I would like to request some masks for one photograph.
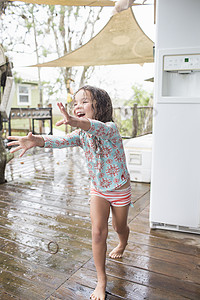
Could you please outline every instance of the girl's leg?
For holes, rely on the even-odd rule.
[[[112,206],[112,222],[114,230],[118,233],[119,241],[119,242],[118,246],[111,251],[109,255],[109,257],[114,258],[121,258],[126,247],[129,235],[129,228],[127,224],[127,220],[128,216],[129,205],[125,205],[127,206],[120,207]]]
[[[108,221],[110,210],[110,203],[106,200],[100,197],[96,196],[91,196],[90,209],[91,218],[92,224],[92,245],[94,261],[97,273],[97,278],[98,282],[95,291],[91,295],[91,299],[100,300],[105,300],[106,280],[106,273],[105,268],[106,252],[107,248],[106,241],[108,233]]]

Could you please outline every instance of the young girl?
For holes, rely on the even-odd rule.
[[[113,249],[109,255],[112,258],[121,258],[126,247],[129,234],[129,228],[127,224],[127,219],[129,207],[131,200],[131,191],[129,174],[127,170],[124,151],[121,137],[115,124],[112,119],[112,105],[110,97],[104,90],[90,86],[84,86],[78,90],[74,96],[74,116],[69,115],[62,104],[58,102],[58,106],[63,116],[63,120],[59,121],[56,125],[67,124],[79,128],[63,137],[45,136],[34,135],[30,132],[26,137],[20,137],[10,136],[9,139],[15,140],[7,144],[10,146],[18,146],[10,151],[13,152],[22,149],[20,157],[29,149],[35,146],[53,148],[58,148],[79,146],[83,148],[85,155],[91,181],[91,191],[90,210],[92,226],[92,246],[94,261],[96,267],[98,283],[90,298],[93,300],[104,300],[106,287],[106,273],[105,268],[106,252],[107,248],[106,243],[108,232],[108,222],[110,207],[112,210],[112,222],[114,230],[118,233],[119,243],[117,247]]]

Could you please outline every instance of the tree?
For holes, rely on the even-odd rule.
[[[148,106],[150,103],[153,96],[153,93],[151,92],[149,92],[142,88],[142,86],[138,84],[136,84],[132,86],[132,88],[134,93],[133,94],[132,99],[125,102],[125,105],[129,106],[133,106],[134,104],[138,104],[140,106]]]
[[[115,110],[115,120],[120,130],[120,134],[123,136],[130,136],[135,137],[135,136],[151,132],[152,128],[152,102],[153,96],[152,92],[149,92],[143,89],[141,85],[135,84],[132,88],[134,92],[132,99],[124,102],[124,107],[118,108],[120,109]]]
[[[0,3],[0,16],[5,13],[5,10],[8,5],[8,1],[1,0]]]
[[[3,117],[4,111],[3,114],[1,109],[0,114],[0,184],[6,182],[5,177],[5,170],[7,159],[7,151],[6,151],[2,136],[3,122]],[[7,57],[6,56],[6,61],[5,59],[4,64],[1,64],[0,69],[0,105],[1,103],[2,97],[6,84],[6,80],[8,76],[12,76],[12,70],[11,72],[12,65],[9,61]]]
[[[95,32],[95,27],[99,20],[103,8],[91,7],[79,7],[51,5],[21,4],[11,3],[5,10],[5,15],[3,19],[0,19],[0,32],[6,53],[11,57],[16,53],[35,53],[36,59],[36,63],[41,63],[49,57],[58,58],[78,48],[91,38]],[[75,79],[75,86],[77,88],[87,82],[91,75],[93,68],[91,67],[83,67],[80,72],[80,68],[60,68],[56,80],[50,84],[48,82],[42,84],[40,69],[38,73],[39,84],[47,87],[48,92],[47,96],[50,97],[65,89],[65,91],[69,92],[69,79]],[[9,34],[11,31],[13,34]]]

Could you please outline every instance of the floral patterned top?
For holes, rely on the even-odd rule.
[[[130,176],[127,169],[125,155],[122,140],[116,125],[112,122],[105,123],[95,120],[88,119],[92,125],[88,131],[80,129],[75,130],[64,137],[50,136],[52,135],[43,136],[45,144],[44,147],[49,148],[59,148],[79,146],[84,150],[88,169],[91,180],[92,187],[101,192],[110,191],[120,187],[126,183]]]

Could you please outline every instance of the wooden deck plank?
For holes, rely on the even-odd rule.
[[[130,236],[129,241],[134,243],[134,242],[147,245],[151,247],[151,246],[164,249],[169,250],[176,252],[179,252],[196,256],[200,255],[199,254],[199,248],[194,246],[194,247],[191,246],[185,243],[186,244],[183,243],[181,248],[181,243],[174,240],[170,241],[171,240],[164,238],[166,237],[161,237],[154,235],[148,235],[140,232],[134,231],[130,231],[132,232]]]
[[[0,294],[0,299],[5,300],[19,300],[19,297],[15,296],[16,295],[11,295],[11,294],[7,292],[1,287]]]
[[[1,217],[0,222],[0,232],[5,230],[4,234],[10,230],[14,233],[16,230],[16,236],[20,231],[20,236],[23,236],[29,234],[31,237],[32,235],[36,238],[46,240],[46,244],[53,239],[53,240],[58,242],[61,250],[62,245],[70,242],[70,248],[77,248],[77,244],[81,242],[86,245],[87,250],[89,244],[91,249],[91,226],[88,222],[83,219],[78,218],[74,218],[72,223],[72,218],[67,216],[65,218],[65,222],[61,222],[60,220],[63,220],[63,216],[56,218],[49,218],[44,216],[36,217],[17,212],[9,212],[9,214],[12,219],[12,221],[8,220],[5,216]],[[12,225],[14,221],[15,226]]]
[[[118,262],[126,265],[131,266],[152,272],[165,275],[170,277],[172,276],[180,280],[185,280],[200,284],[200,272],[197,268],[197,264],[189,264],[189,266],[188,267],[180,257],[179,264],[176,260],[176,258],[173,259],[169,258],[164,259],[166,260],[159,259],[159,255],[156,254],[158,253],[154,253],[154,257],[152,257],[150,253],[146,254],[142,251],[138,251],[137,255],[134,250],[134,246],[133,245],[133,250],[131,251],[126,250],[124,257],[120,260],[118,260]],[[162,257],[166,258],[166,253]]]
[[[30,262],[15,256],[9,255],[6,253],[0,252],[0,268],[3,270],[6,264],[6,270],[9,272],[15,273],[17,276],[23,278],[28,279],[33,282],[40,285],[40,284],[51,287],[55,288],[59,285],[69,277],[70,277],[69,270],[65,273],[56,271],[47,267],[32,263],[30,265]]]
[[[174,252],[169,250],[161,249],[154,247],[152,247],[148,245],[135,243],[133,242],[129,242],[126,249],[126,255],[128,260],[131,254],[133,254],[140,257],[140,255],[145,258],[145,257],[154,259],[158,259],[161,263],[171,263],[177,265],[177,267],[184,265],[186,268],[193,269],[197,268],[199,264],[199,257],[194,257],[190,255],[179,253]],[[108,245],[108,253],[112,248],[116,246],[111,240]]]
[[[52,213],[53,214],[48,214],[37,216],[36,213],[34,215],[34,211],[27,211],[29,210],[21,211],[23,210],[18,211],[10,209],[11,210],[4,209],[0,209],[0,214],[3,219],[3,217],[7,218],[8,211],[9,213],[15,221],[16,222],[21,220],[23,222],[34,225],[38,227],[49,228],[47,227],[52,228],[58,231],[68,227],[69,226],[73,227],[82,228],[84,227],[86,229],[91,230],[91,221],[81,216],[76,216],[76,218],[74,218],[66,214],[64,216],[61,214],[56,215]]]
[[[121,278],[118,275],[120,274],[118,269],[117,273],[108,274],[108,282],[106,292],[107,290],[108,295],[116,296],[122,299],[134,300],[149,299],[156,300],[185,299],[189,299],[177,294],[170,291],[167,293],[161,290],[150,287],[143,284],[139,284],[133,281],[129,275],[129,279]],[[83,267],[72,276],[63,286],[71,285],[71,282],[75,282],[93,289],[95,288],[97,280],[96,279],[96,272],[92,269],[90,269]],[[90,279],[88,282],[88,277]]]
[[[18,226],[18,229],[21,234],[28,234],[33,235],[39,238],[41,237],[41,238],[51,241],[53,232],[54,234],[53,236],[55,241],[59,239],[61,242],[69,239],[70,237],[77,240],[79,236],[80,238],[81,239],[86,241],[91,241],[91,231],[87,229],[75,226],[67,226],[67,227],[55,225],[50,225],[48,230],[41,226],[37,226],[30,224],[24,224],[17,221],[15,221],[14,225]],[[16,231],[12,229],[13,227],[13,223],[9,223],[5,218],[1,218],[0,223],[0,229],[1,231],[1,227],[5,227],[7,229],[11,228],[10,229],[14,231]],[[59,226],[59,231],[57,231],[57,230]]]
[[[32,256],[33,256],[32,260],[43,265],[58,271],[64,272],[67,274],[72,271],[75,267],[79,267],[81,265],[90,258],[92,254],[90,250],[90,255],[83,255],[86,251],[83,247],[83,251],[81,251],[82,248],[72,251],[68,253],[64,251],[62,253],[62,248],[55,256],[47,251],[47,246],[45,243],[44,247],[36,247],[34,238],[30,243],[27,243],[28,247],[24,244],[23,246],[15,240],[15,248],[10,241],[6,243],[4,247],[0,251],[9,255],[13,255],[13,251],[17,255],[26,259],[30,261]],[[17,247],[19,244],[19,250]],[[43,242],[39,241],[41,243]]]
[[[151,272],[150,270],[145,270],[140,267],[140,268],[133,267],[129,265],[122,264],[118,262],[111,260],[107,260],[106,269],[108,275],[116,274],[115,276],[121,279],[133,282],[133,283],[149,287],[163,291],[163,294],[167,294],[169,290],[175,294],[191,299],[198,299],[200,292],[200,285],[190,281],[181,279],[178,279],[171,274],[171,276],[167,276],[160,273]],[[91,259],[84,267],[95,271],[95,267]]]
[[[56,296],[60,299],[66,300],[66,290],[70,290],[69,289],[74,292],[74,298],[71,300],[78,299],[85,299],[89,300],[90,298],[90,296],[94,289],[94,287],[90,287],[85,285],[85,282],[83,285],[80,281],[80,284],[75,278],[71,278],[70,281],[69,281],[64,284],[54,292],[52,296]],[[115,295],[107,294],[107,296],[106,300],[121,300],[125,298],[123,298]],[[47,299],[51,299],[51,297]]]
[[[192,247],[196,248],[198,254],[200,254],[200,235],[194,234],[190,234],[182,232],[178,232],[178,234],[174,231],[154,229],[151,230],[149,226],[149,204],[142,212],[140,215],[135,218],[133,223],[131,225],[132,230],[135,231],[148,234],[152,236],[161,237],[159,238],[164,238],[171,241],[175,240],[176,242],[183,243]]]
[[[51,289],[47,288],[46,289],[43,285],[37,286],[39,285],[35,285],[29,280],[23,279],[17,276],[16,274],[6,271],[0,269],[1,273],[0,280],[0,287],[1,285],[6,293],[13,295],[11,294],[15,295],[21,299],[29,299],[33,300],[44,299],[50,295],[51,293]]]
[[[81,284],[78,288],[78,285],[74,287],[76,288],[74,290],[71,283],[70,286],[70,288],[66,287],[63,283],[63,285],[55,291],[54,292],[48,299],[50,300],[57,299],[67,299],[71,300],[78,299],[80,296],[80,299],[87,300],[88,300],[92,291],[93,290],[89,289],[84,288]]]
[[[16,159],[7,164],[6,173],[8,183],[0,185],[0,298],[6,296],[2,300],[12,299],[29,300],[88,299],[96,284],[96,274],[92,258],[91,241],[91,227],[88,200],[89,196],[89,182],[86,167],[82,156],[79,151],[74,149],[50,150],[36,150],[33,155],[27,155],[20,159]],[[112,260],[107,257],[108,284],[107,291],[107,300],[113,300],[125,299],[132,300],[137,300],[147,299],[158,300],[200,299],[200,236],[192,234],[162,230],[149,230],[149,184],[132,183],[134,208],[130,208],[128,220],[131,229],[129,243],[123,258],[119,260]],[[111,226],[111,217],[109,221],[108,252],[117,244],[117,236]],[[55,255],[48,252],[47,244],[52,240],[59,244],[59,252]],[[79,168],[81,162],[83,167]]]
[[[38,202],[34,202],[34,198],[32,202],[24,200],[23,201],[23,205],[15,205],[8,203],[4,201],[0,201],[0,208],[5,208],[7,207],[14,210],[19,210],[23,209],[27,211],[28,209],[29,211],[33,210],[41,214],[48,213],[63,213],[66,211],[65,208],[63,208],[61,209],[56,206],[49,206],[43,205]],[[68,205],[67,211],[79,212],[81,209],[81,213],[87,214],[89,217],[89,207],[76,205],[76,208],[73,209],[73,206]]]

